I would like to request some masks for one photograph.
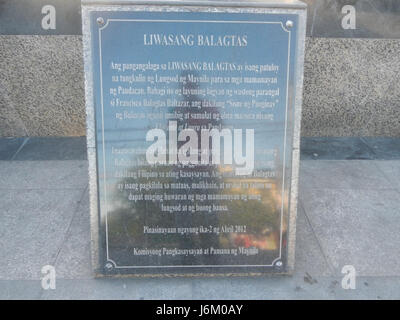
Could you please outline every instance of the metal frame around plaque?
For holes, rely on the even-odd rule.
[[[116,275],[186,275],[205,275],[220,274],[243,275],[258,275],[268,272],[288,274],[292,273],[294,265],[298,187],[299,155],[303,75],[304,48],[306,21],[306,5],[298,1],[246,2],[216,2],[202,1],[192,2],[178,1],[82,1],[82,13],[85,83],[85,91],[87,123],[87,148],[89,167],[91,241],[92,266],[95,276]],[[106,12],[178,12],[235,13],[294,14],[298,17],[295,55],[295,62],[293,80],[294,87],[290,89],[287,84],[287,92],[286,105],[291,104],[292,111],[292,128],[287,128],[291,136],[291,157],[289,186],[288,191],[287,243],[286,264],[285,269],[280,269],[282,252],[282,234],[280,239],[281,243],[280,257],[275,260],[275,264],[265,271],[255,270],[246,264],[241,271],[238,265],[234,266],[235,270],[228,272],[218,272],[219,266],[205,266],[207,271],[203,272],[198,268],[193,272],[189,271],[181,272],[179,267],[173,265],[170,272],[166,266],[149,266],[140,268],[141,272],[136,269],[118,273],[118,267],[111,259],[105,263],[102,253],[102,234],[99,208],[98,171],[98,166],[96,148],[96,122],[95,118],[96,106],[94,87],[95,87],[93,56],[95,48],[92,47],[91,22],[90,16],[92,12]],[[293,21],[286,21],[282,28],[290,34]],[[105,28],[109,21],[97,21],[101,28]],[[195,268],[188,264],[188,269]],[[156,271],[161,268],[161,272]],[[146,271],[151,268],[151,272]]]

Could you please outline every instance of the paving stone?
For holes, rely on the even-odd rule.
[[[57,189],[80,188],[85,188],[88,183],[88,165],[87,161],[70,160],[72,161],[0,161],[0,189],[48,189],[53,190]]]
[[[375,154],[375,159],[384,160],[396,160],[394,159],[400,160],[400,138],[380,137],[362,137],[361,139],[372,149]]]
[[[243,277],[196,279],[193,280],[193,299],[227,299],[231,300],[276,299],[334,299],[335,295],[326,289],[331,281],[330,278],[324,277],[318,278],[317,282],[311,284],[304,281],[304,277],[272,276],[264,276],[262,277]]]
[[[26,138],[0,138],[0,160],[12,160],[13,157],[19,149],[24,142]]]
[[[306,213],[309,218],[314,231],[328,260],[339,275],[344,265],[353,265],[358,275],[365,276],[400,276],[400,257],[399,253],[400,233],[399,194],[396,190],[348,190],[317,189],[302,194],[302,199]]]
[[[0,280],[0,300],[26,300],[39,299],[42,294],[41,280]]]
[[[391,187],[396,188],[400,191],[400,160],[395,160],[393,161],[376,161],[377,166],[382,172],[389,181]]]
[[[89,199],[88,190],[86,190],[72,221],[72,222],[65,240],[59,253],[55,267],[56,267],[57,278],[74,279],[82,278],[83,279],[88,279],[92,278],[91,260],[90,253],[90,222]]]
[[[375,158],[375,154],[371,149],[361,138],[355,137],[342,137],[338,138],[330,137],[305,137],[301,139],[301,159],[304,160],[357,160],[355,159],[372,160]]]
[[[306,189],[389,189],[393,188],[391,184],[384,174],[377,168],[377,161],[359,160],[317,161],[303,160],[300,165],[299,192],[303,192]]]
[[[0,250],[2,258],[0,265],[0,280],[11,279],[41,279],[41,268],[46,265],[54,265],[58,253],[64,240],[73,215],[82,196],[83,190],[1,190],[0,195],[1,208],[0,213]]]
[[[106,300],[123,299],[137,300],[146,299],[158,299],[162,300],[167,299],[192,299],[192,285],[190,279],[174,278],[161,278],[131,279],[133,278],[118,279],[102,278],[104,279],[78,280],[57,280],[55,290],[48,290],[44,291],[40,299],[108,299]]]
[[[87,160],[86,147],[86,137],[31,137],[29,140],[15,158],[15,160]]]
[[[316,237],[305,215],[300,199],[298,207],[296,230],[296,249],[295,268],[294,275],[303,276],[307,274],[314,276],[324,276],[333,275],[333,271],[326,260]]]

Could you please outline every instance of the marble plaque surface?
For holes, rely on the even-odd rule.
[[[132,4],[114,5],[102,4],[87,4],[83,6],[83,22],[85,62],[88,146],[90,169],[92,241],[93,263],[96,275],[199,274],[235,274],[290,273],[293,268],[297,193],[298,157],[305,22],[305,6],[288,1],[282,9],[275,1],[272,5],[206,5],[191,4],[176,6],[165,4],[146,6]]]

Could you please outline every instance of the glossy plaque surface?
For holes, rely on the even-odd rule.
[[[298,14],[246,12],[167,12],[123,11],[90,11],[91,50],[96,143],[99,229],[98,256],[101,273],[110,274],[164,274],[285,272],[287,268],[288,235],[294,118],[295,72]]]

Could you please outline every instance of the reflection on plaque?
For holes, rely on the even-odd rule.
[[[88,1],[83,4],[83,24],[85,60],[88,148],[90,169],[92,248],[94,269],[97,275],[143,274],[251,274],[271,272],[288,273],[293,269],[297,194],[299,131],[301,107],[302,72],[305,29],[305,5],[296,1],[225,4],[163,4],[153,5],[92,3]]]

